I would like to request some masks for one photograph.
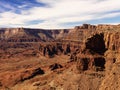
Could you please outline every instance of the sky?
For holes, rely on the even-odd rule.
[[[15,27],[34,28],[55,29],[72,28],[75,26],[78,26],[84,23],[97,24],[119,24],[120,22],[120,0],[0,0],[0,27]]]

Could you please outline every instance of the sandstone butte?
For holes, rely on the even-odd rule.
[[[81,26],[77,26],[72,29],[65,29],[47,30],[41,29],[19,28],[1,28],[0,31],[0,90],[120,90],[120,25],[102,25],[104,24],[96,25],[84,24]]]

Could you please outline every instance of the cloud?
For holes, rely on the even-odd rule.
[[[67,25],[67,23],[74,23],[79,22],[81,23],[86,22],[92,20],[97,20],[107,18],[111,18],[115,17],[120,16],[120,0],[84,0],[35,0],[39,3],[42,3],[46,5],[47,6],[40,7],[42,6],[35,6],[26,10],[20,10],[21,13],[20,14],[16,14],[16,12],[10,11],[4,12],[0,14],[0,26],[4,26],[4,25],[17,27],[20,26],[24,27],[39,28],[65,28],[72,27],[72,25]],[[24,4],[26,5],[18,6],[21,8],[26,6],[28,4]],[[32,23],[33,20],[33,22],[36,21],[37,19],[37,23]],[[31,23],[32,24],[28,23],[29,22],[31,22]],[[112,23],[112,22],[113,21],[109,22]]]

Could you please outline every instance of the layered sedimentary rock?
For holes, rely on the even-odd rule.
[[[52,56],[63,53],[64,54],[72,53],[75,54],[77,50],[77,52],[78,54],[78,51],[81,52],[84,50],[89,50],[89,51],[94,53],[103,54],[108,50],[116,51],[119,52],[120,50],[120,41],[119,34],[120,36],[119,28],[120,30],[120,25],[98,25],[98,26],[87,24],[83,24],[83,26],[77,26],[73,29],[69,30],[52,30],[34,29],[18,28],[14,28],[8,29],[10,28],[4,29],[0,29],[0,40],[3,44],[4,41],[9,42],[40,42],[44,42],[44,44],[42,43],[42,44],[40,43],[39,50],[40,51],[42,55],[47,56]],[[1,47],[4,47],[4,45],[2,46],[1,44]],[[73,56],[75,55],[70,55]],[[47,40],[47,44],[46,42]]]
[[[6,40],[8,42],[33,42],[48,41],[54,41],[55,39],[62,38],[69,32],[67,29],[59,30],[51,30],[37,29],[22,28],[1,28],[0,31],[0,40]]]
[[[108,90],[119,89],[119,78],[120,48],[120,25],[96,25],[84,24],[81,26],[77,26],[73,29],[57,30],[52,30],[34,29],[18,28],[4,29],[0,29],[0,59],[10,58],[12,57],[13,58],[18,56],[25,57],[43,57],[51,60],[56,57],[64,55],[65,56],[69,56],[69,61],[64,65],[59,64],[55,62],[53,65],[53,62],[49,68],[49,69],[54,70],[62,68],[63,70],[66,69],[70,68],[70,64],[72,67],[72,65],[76,67],[78,72],[82,73],[87,71],[98,72],[97,74],[89,74],[92,75],[102,75],[102,79],[104,77],[104,81],[101,81],[100,89],[103,90],[107,88]],[[26,80],[26,78],[28,79],[37,75],[36,73],[40,71],[40,69],[34,70],[30,69],[24,76],[21,70],[20,77],[22,74],[22,78]],[[2,86],[5,81],[1,79],[0,86]],[[105,72],[105,78],[101,73],[101,72]],[[74,68],[69,69],[74,71],[76,69]],[[111,83],[107,83],[108,79]],[[9,74],[8,76],[8,80],[10,78]],[[28,75],[26,75],[27,73],[31,73]],[[15,76],[19,77],[16,75],[15,75]],[[113,82],[117,81],[116,82],[116,83]]]

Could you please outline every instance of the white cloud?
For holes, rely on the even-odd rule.
[[[66,23],[77,22],[81,22],[81,23],[85,21],[98,19],[109,18],[113,17],[120,16],[120,12],[114,12],[120,10],[120,0],[37,0],[37,2],[44,3],[50,7],[34,7],[28,10],[21,10],[22,14],[16,14],[13,12],[12,11],[10,12],[1,13],[0,16],[0,26],[8,25],[9,26],[20,26],[38,28],[66,28],[66,26],[62,24]],[[40,22],[40,23],[33,25],[25,23],[33,20],[42,20],[45,22]]]
[[[20,5],[22,6],[18,6],[18,8],[23,8],[27,6],[28,5]]]
[[[35,1],[42,3],[40,2],[47,4],[51,4],[52,5],[57,2],[62,1],[60,0],[37,0]]]

